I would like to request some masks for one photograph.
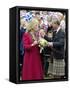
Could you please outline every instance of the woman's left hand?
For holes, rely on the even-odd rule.
[[[39,43],[36,41],[33,42],[34,46],[35,45]]]

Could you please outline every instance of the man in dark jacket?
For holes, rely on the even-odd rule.
[[[53,38],[52,39],[48,38],[45,34],[42,34],[42,38],[43,36],[48,42],[48,48],[49,46],[52,50],[53,54],[53,68],[52,66],[53,70],[53,75],[56,77],[64,77],[65,73],[65,64],[64,57],[65,53],[64,50],[65,38],[65,34],[61,28],[60,26],[60,22],[57,20],[56,20],[52,22],[53,30]]]

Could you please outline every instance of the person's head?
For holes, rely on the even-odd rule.
[[[63,14],[59,12],[58,14],[57,14],[60,21],[63,20],[64,16]]]
[[[44,15],[47,15],[49,13],[46,11],[42,11],[43,16]]]
[[[36,12],[35,14],[35,18],[38,20],[40,20],[40,12]]]
[[[54,30],[58,30],[57,29],[60,25],[60,21],[57,20],[53,20],[52,22],[52,26]]]
[[[37,19],[34,18],[28,23],[27,28],[28,32],[35,31],[39,30],[38,29],[39,23]]]
[[[39,32],[39,36],[41,37],[46,34],[44,29],[40,29]]]
[[[24,28],[25,27],[27,27],[27,23],[28,25],[27,21],[23,20],[25,19],[20,19],[20,26]]]

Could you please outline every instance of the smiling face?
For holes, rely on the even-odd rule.
[[[44,30],[45,29],[40,29],[39,34],[39,38],[44,36],[46,34]]]

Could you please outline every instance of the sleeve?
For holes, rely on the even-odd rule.
[[[29,50],[31,49],[31,44],[29,42],[29,38],[28,34],[25,33],[23,36],[22,40],[24,48],[24,49]]]
[[[65,39],[65,35],[66,34],[62,33],[61,34],[58,41],[54,42],[53,43],[53,47],[56,48],[56,47],[60,47],[64,46],[64,39],[65,41],[64,37]]]

